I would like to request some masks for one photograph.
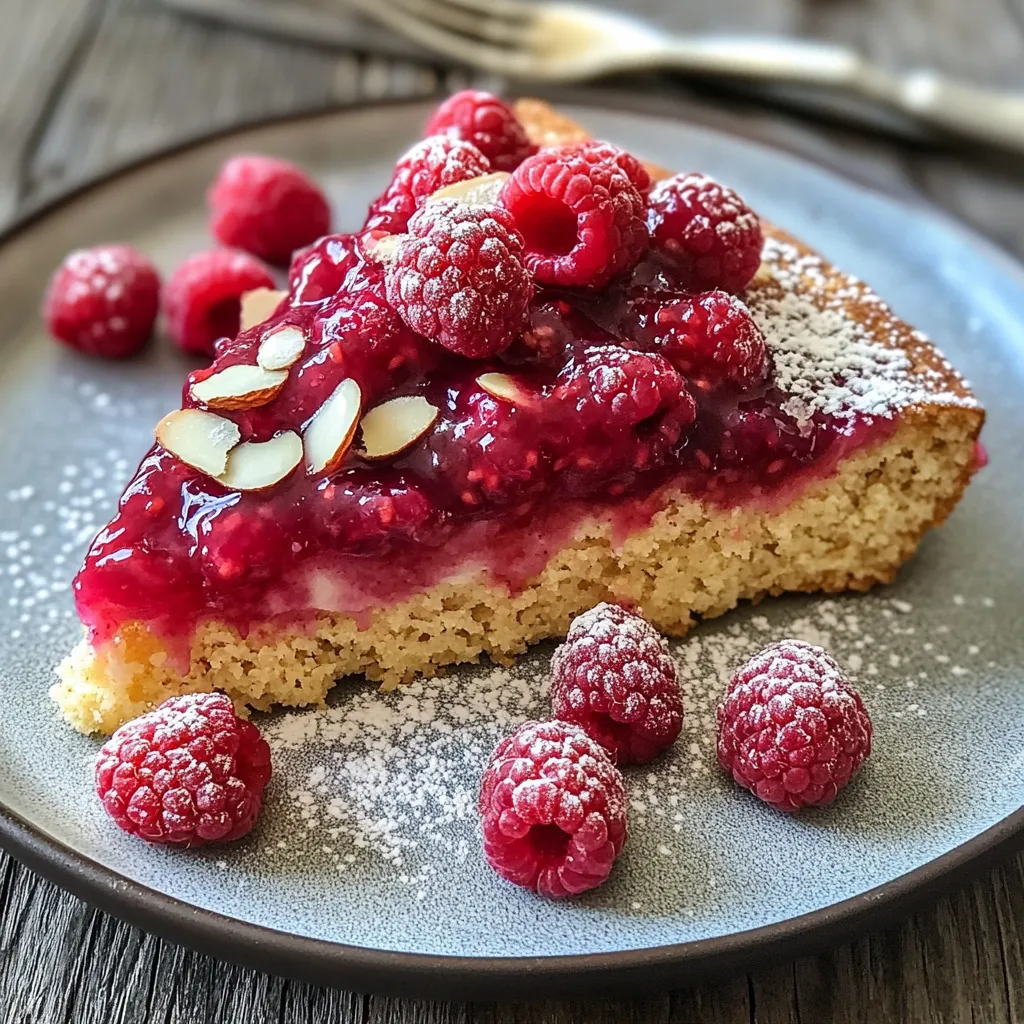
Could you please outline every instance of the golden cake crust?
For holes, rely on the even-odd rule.
[[[484,573],[445,580],[401,602],[377,610],[363,623],[346,614],[320,612],[313,627],[299,632],[257,631],[244,638],[222,623],[206,623],[196,631],[183,675],[162,642],[141,624],[129,624],[98,650],[84,640],[60,666],[51,694],[69,723],[83,732],[107,733],[175,693],[222,689],[243,707],[299,706],[321,702],[339,677],[358,672],[389,687],[486,654],[502,662],[522,652],[531,643],[564,633],[572,617],[601,600],[634,601],[661,631],[680,636],[699,618],[720,615],[740,602],[789,591],[865,590],[878,582],[889,582],[929,528],[942,522],[958,501],[975,468],[974,447],[985,416],[967,386],[933,344],[897,318],[867,286],[841,273],[785,232],[767,225],[765,261],[746,298],[756,319],[783,328],[777,357],[784,368],[789,347],[796,362],[821,356],[820,386],[807,400],[827,403],[829,360],[853,357],[865,343],[891,351],[894,359],[880,363],[877,382],[869,372],[861,389],[838,397],[898,418],[892,434],[844,458],[833,475],[810,483],[784,505],[719,508],[683,493],[668,493],[650,524],[617,543],[610,523],[599,515],[579,521],[571,538],[517,594]],[[545,145],[586,139],[586,131],[540,101],[523,100],[516,109],[534,140]],[[833,332],[831,348],[815,339],[815,332]]]

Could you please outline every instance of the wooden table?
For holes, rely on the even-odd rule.
[[[858,1021],[911,1023],[1024,1021],[1024,856],[1010,860],[966,889],[955,892],[899,926],[818,956],[690,990],[617,1002],[518,1005],[435,1005],[341,993],[264,976],[174,947],[114,920],[48,884],[0,853],[0,1023],[120,1022],[325,1022],[353,1024],[481,1022],[534,1024],[800,1022]],[[143,0],[0,0],[0,222],[84,179],[186,136],[271,115],[392,96],[426,96],[462,84],[465,78],[417,63],[349,55],[261,38],[172,15]],[[730,28],[812,35],[850,41],[891,65],[931,64],[984,82],[1024,88],[1024,0],[634,0],[629,4],[678,29]],[[728,122],[883,187],[926,197],[1012,251],[1024,257],[1024,161],[967,152],[967,147],[907,145],[755,108],[734,99],[715,107]],[[661,82],[655,87],[695,109],[681,85]]]

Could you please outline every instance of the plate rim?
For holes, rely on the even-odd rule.
[[[304,981],[395,996],[464,1000],[620,991],[633,985],[665,989],[775,961],[787,961],[816,948],[835,945],[872,927],[901,920],[932,897],[968,881],[1024,844],[1024,806],[956,847],[895,878],[837,903],[752,929],[675,944],[597,953],[523,957],[477,957],[392,951],[303,936],[244,921],[182,901],[105,867],[29,821],[0,801],[0,847],[35,872],[92,905],[132,925],[215,958]],[[427,105],[432,96],[377,100],[291,112],[197,134],[92,177],[51,198],[32,205],[0,232],[0,247],[5,247],[40,222],[95,190],[172,157],[258,129],[355,114],[371,109]],[[856,188],[892,199],[894,193],[748,131],[727,116],[719,118],[696,104],[622,94],[540,89],[529,93],[580,106],[672,118],[771,149],[842,179]],[[903,195],[897,198],[926,211],[1008,273],[1022,275],[1021,265],[1007,252],[920,197]]]

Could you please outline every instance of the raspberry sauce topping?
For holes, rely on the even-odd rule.
[[[293,258],[288,297],[267,322],[218,341],[215,362],[186,379],[181,409],[164,419],[112,522],[96,538],[75,583],[79,613],[97,643],[136,620],[168,639],[185,638],[206,618],[245,630],[279,617],[298,621],[324,609],[360,616],[469,568],[516,588],[538,572],[583,518],[598,516],[622,531],[644,526],[674,493],[684,492],[721,507],[780,501],[808,481],[828,475],[848,452],[892,432],[900,408],[919,400],[903,350],[879,344],[840,308],[841,290],[823,305],[805,285],[821,267],[786,243],[772,242],[765,256],[776,277],[746,293],[751,306],[724,291],[691,292],[678,281],[678,265],[646,241],[642,167],[613,147],[599,144],[543,151],[521,163],[510,178],[490,174],[482,201],[472,181],[444,185],[445,202],[417,195],[411,235],[330,235]],[[575,218],[562,253],[537,253],[545,203]]]

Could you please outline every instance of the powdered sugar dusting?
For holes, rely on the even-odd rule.
[[[480,772],[499,740],[524,721],[550,718],[548,656],[540,651],[509,668],[464,670],[447,678],[421,681],[386,695],[369,686],[339,688],[338,703],[328,709],[275,716],[262,723],[278,765],[288,765],[287,796],[280,827],[293,832],[296,825],[315,836],[341,873],[368,859],[387,868],[400,883],[423,887],[448,859],[480,858],[476,803]],[[946,680],[957,666],[978,664],[983,655],[979,644],[965,646],[950,630],[918,621],[915,608],[902,599],[868,596],[795,602],[731,622],[709,623],[684,639],[669,643],[686,705],[682,734],[668,753],[651,764],[624,770],[632,841],[669,858],[683,853],[687,806],[707,788],[732,788],[716,763],[716,708],[734,671],[756,652],[785,636],[825,647],[862,695],[876,726],[928,718],[930,679]],[[956,615],[988,613],[983,598],[967,597]]]
[[[959,379],[941,356],[930,361],[917,359],[915,348],[925,348],[925,337],[904,327],[877,296],[855,278],[838,274],[813,253],[805,253],[785,241],[769,237],[765,242],[764,259],[780,288],[757,289],[748,299],[753,316],[761,328],[773,359],[778,387],[792,396],[783,408],[800,421],[817,412],[847,419],[859,414],[889,418],[910,407],[924,403],[975,406],[977,400],[949,384]],[[847,307],[854,302],[866,311],[870,327],[850,316]]]

